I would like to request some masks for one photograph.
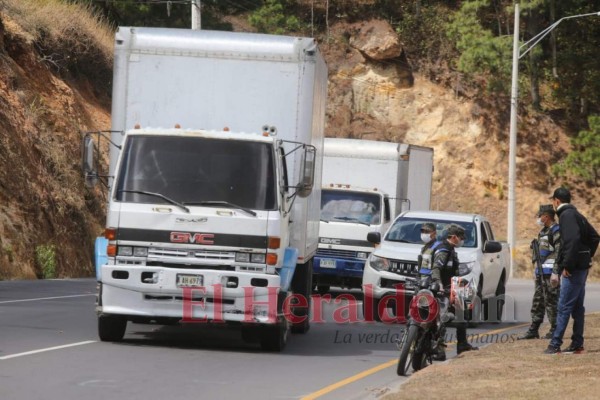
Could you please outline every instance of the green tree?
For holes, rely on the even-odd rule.
[[[291,6],[290,1],[286,0],[265,0],[263,5],[249,16],[249,23],[253,26],[261,33],[282,34],[300,30],[301,26],[300,20],[295,16],[286,14],[286,10]]]
[[[480,15],[493,15],[493,9],[489,0],[471,0],[463,2],[460,8],[453,16],[448,26],[447,34],[454,42],[460,54],[457,65],[458,69],[469,76],[484,75],[487,80],[487,87],[493,91],[508,91],[510,81],[512,40],[511,36],[498,36],[489,28],[482,25]]]
[[[600,185],[600,115],[593,115],[588,117],[589,129],[580,131],[576,138],[571,139],[573,150],[563,161],[553,167],[553,172],[557,175],[562,176],[566,176],[570,173],[576,176],[580,177],[596,186]]]

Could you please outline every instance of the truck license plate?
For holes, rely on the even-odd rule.
[[[336,260],[334,259],[321,259],[320,262],[320,267],[323,268],[328,268],[335,269],[336,267]]]
[[[176,283],[177,287],[198,287],[203,285],[203,276],[201,275],[195,275],[177,274],[176,279]]]

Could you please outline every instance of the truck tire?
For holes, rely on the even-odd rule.
[[[412,366],[412,359],[417,346],[419,331],[420,328],[416,325],[409,325],[408,330],[406,334],[405,340],[403,340],[398,363],[397,368],[397,375],[402,376],[407,376],[408,372],[409,366]]]
[[[501,276],[497,286],[494,299],[492,305],[488,300],[488,308],[492,318],[493,318],[491,322],[496,324],[500,323],[502,319],[504,306],[505,302],[505,283],[504,276]]]
[[[366,322],[370,322],[366,320],[366,316],[369,312],[370,311],[372,316],[373,316],[373,321],[377,322],[381,322],[382,321],[381,316],[379,313],[379,309],[380,299],[374,298],[373,297],[371,308],[371,310],[368,310],[364,297],[362,303],[363,318]]]
[[[292,293],[304,296],[307,300],[308,307],[304,308],[293,309],[294,315],[300,317],[306,316],[302,322],[292,324],[291,329],[292,333],[297,333],[302,334],[307,333],[310,328],[310,323],[309,318],[312,305],[312,288],[313,286],[312,281],[313,261],[312,258],[309,262],[297,265],[295,271],[291,284]]]
[[[289,326],[286,318],[281,318],[277,324],[264,326],[262,328],[259,339],[262,350],[266,351],[279,352],[283,350],[286,346],[289,332]]]
[[[118,342],[122,340],[126,331],[127,321],[126,319],[121,317],[104,315],[100,315],[98,318],[98,334],[101,341]]]

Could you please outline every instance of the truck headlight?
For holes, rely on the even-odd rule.
[[[369,258],[369,263],[372,268],[376,270],[383,271],[388,271],[390,266],[390,263],[388,259],[376,256],[373,253]]]
[[[126,256],[143,257],[147,257],[148,253],[148,249],[145,247],[120,246],[119,246],[117,251],[117,255],[120,256]]]
[[[266,262],[266,254],[262,253],[254,253],[242,252],[238,252],[235,257],[235,261],[237,262],[250,263],[254,263],[265,264]]]

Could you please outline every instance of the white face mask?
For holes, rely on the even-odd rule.
[[[464,239],[460,239],[455,247],[462,247],[464,244]]]
[[[542,218],[537,218],[536,223],[539,226],[544,226],[544,224],[541,219]]]
[[[422,242],[427,243],[431,240],[431,234],[429,233],[421,233],[421,238]]]

